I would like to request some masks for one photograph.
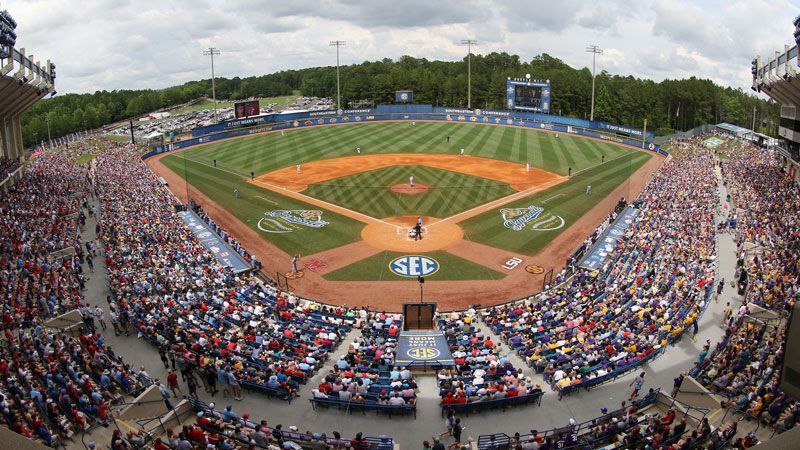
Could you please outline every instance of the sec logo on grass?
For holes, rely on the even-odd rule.
[[[439,270],[440,266],[438,262],[432,258],[420,255],[405,255],[393,259],[389,264],[389,269],[395,274],[402,277],[409,277],[428,276],[434,274]]]

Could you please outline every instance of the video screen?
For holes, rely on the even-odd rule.
[[[517,107],[521,107],[542,108],[542,87],[533,86],[515,85],[515,104]]]

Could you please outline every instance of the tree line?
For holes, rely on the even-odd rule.
[[[720,86],[709,80],[695,77],[658,82],[629,76],[615,75],[603,71],[597,74],[595,119],[640,128],[646,117],[649,129],[663,135],[709,123],[727,122],[748,128],[752,128],[754,113],[756,131],[776,136],[780,105],[756,97],[743,90]],[[164,89],[98,91],[90,94],[67,94],[40,101],[23,114],[23,139],[27,146],[46,139],[48,119],[52,138],[82,130],[91,129],[204,97],[211,97],[211,79],[194,81]],[[467,61],[438,61],[404,56],[395,61],[388,58],[340,67],[343,105],[355,100],[372,99],[376,104],[393,103],[395,90],[414,90],[414,102],[465,108],[467,104]],[[544,53],[524,63],[517,54],[495,53],[472,56],[472,106],[487,109],[504,109],[506,80],[531,74],[533,78],[551,80],[551,113],[575,118],[589,118],[592,77],[589,68],[573,68],[557,58]],[[289,95],[298,90],[304,95],[334,97],[336,92],[336,67],[314,67],[297,70],[288,70],[262,76],[223,78],[216,78],[217,98],[233,100]]]

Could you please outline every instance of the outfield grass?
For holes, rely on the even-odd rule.
[[[243,177],[190,160],[186,160],[179,154],[167,156],[161,160],[166,166],[178,175],[188,180],[190,184],[252,228],[263,237],[288,253],[312,254],[360,240],[360,232],[364,225],[356,220],[324,210],[321,218],[330,223],[322,228],[312,228],[300,225],[292,226],[293,231],[289,233],[267,233],[258,228],[259,220],[265,217],[265,212],[273,210],[319,210],[320,208],[275,193],[247,183]],[[240,198],[236,199],[232,196],[234,187],[240,190]]]
[[[284,106],[295,101],[302,94],[298,94],[294,95],[263,98],[259,99],[259,103],[261,107],[265,107],[272,103],[278,103],[279,106]],[[180,114],[193,111],[204,110],[210,110],[214,108],[214,104],[212,100],[203,100],[193,105],[170,111],[172,115]],[[217,109],[234,107],[234,103],[246,100],[239,100],[233,102],[217,101]]]
[[[393,166],[342,177],[309,186],[303,193],[377,218],[384,218],[405,215],[423,215],[443,218],[516,192],[506,184],[480,177],[424,166]],[[390,187],[395,184],[406,183],[413,174],[415,183],[426,185],[429,189],[425,193],[413,195],[402,194],[391,191]]]
[[[600,163],[603,155],[606,161],[635,151],[615,144],[562,134],[557,139],[554,133],[525,128],[468,123],[418,122],[414,126],[409,122],[379,122],[302,128],[281,133],[268,133],[219,142],[188,150],[187,158],[209,162],[216,159],[219,165],[239,173],[248,174],[252,171],[257,174],[310,161],[353,155],[356,147],[360,147],[363,154],[386,153],[433,153],[456,154],[464,147],[466,154],[531,165],[566,176],[570,167],[575,172]]]
[[[385,251],[323,275],[326,280],[335,281],[396,281],[401,280],[417,282],[417,278],[402,277],[395,274],[389,269],[389,264],[394,258],[408,254]],[[440,269],[435,273],[424,278],[428,280],[498,280],[504,278],[505,274],[465,259],[443,251],[436,251],[423,254],[436,260],[440,265]]]
[[[565,182],[546,190],[513,202],[502,208],[526,208],[532,205],[543,207],[544,211],[540,217],[545,220],[551,215],[559,216],[564,219],[564,226],[558,229],[546,231],[533,230],[530,225],[518,232],[505,227],[499,207],[459,223],[464,230],[465,239],[524,254],[532,254],[542,248],[576,221],[622,183],[627,182],[630,176],[650,159],[651,155],[639,151],[631,154],[584,171]],[[592,195],[585,195],[587,185],[592,185]],[[576,248],[581,242],[574,242]]]

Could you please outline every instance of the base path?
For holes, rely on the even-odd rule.
[[[443,154],[375,154],[373,155],[362,155],[321,160],[301,164],[301,172],[297,172],[296,166],[279,169],[256,177],[256,181],[281,186],[289,190],[299,192],[304,190],[310,185],[362,172],[394,166],[426,166],[489,179],[509,184],[511,188],[520,191],[539,185],[557,180],[564,180],[568,178],[534,167],[528,169],[522,164],[481,157]]]

